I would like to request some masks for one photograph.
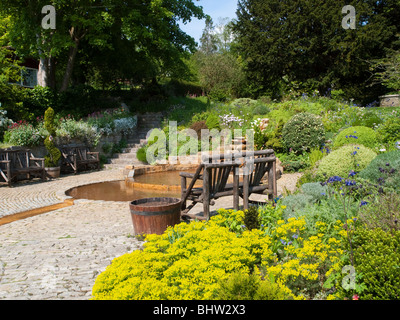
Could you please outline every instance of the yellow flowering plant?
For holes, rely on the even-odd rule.
[[[317,297],[323,298],[327,296],[327,291],[323,286],[330,268],[338,262],[343,254],[341,231],[339,225],[335,235],[326,233],[328,225],[324,222],[317,221],[314,226],[318,231],[317,235],[308,236],[306,228],[306,221],[304,217],[299,218],[290,218],[286,221],[282,220],[277,221],[276,227],[272,232],[272,260],[265,260],[261,263],[265,273],[273,277],[278,284],[287,288],[296,299],[309,299]]]
[[[328,230],[328,226],[325,222],[317,221],[314,228],[318,234],[309,234],[305,217],[282,219],[284,207],[278,204],[274,207],[260,208],[260,216],[263,223],[260,229],[247,230],[243,227],[244,211],[223,210],[206,222],[196,221],[189,223],[182,223],[168,229],[161,235],[147,235],[143,250],[138,250],[113,260],[112,264],[97,277],[93,290],[93,299],[148,299],[152,300],[183,299],[217,299],[223,283],[236,273],[249,274],[258,274],[262,281],[269,281],[276,284],[283,296],[298,299],[311,299],[319,296],[326,297],[326,290],[323,285],[329,273],[333,274],[343,253],[342,246],[343,232],[347,233],[340,220],[335,224],[333,232]],[[266,219],[267,213],[272,213],[270,217]]]
[[[170,228],[162,235],[148,235],[143,250],[130,253],[116,259],[112,263],[96,280],[93,290],[93,299],[162,299],[212,299],[216,297],[220,281],[228,278],[230,274],[239,271],[251,273],[262,260],[271,256],[271,239],[260,230],[244,231],[239,236],[225,227],[218,225],[224,220],[220,217],[207,222],[193,222],[189,224],[183,223]],[[172,234],[176,237],[172,240]]]

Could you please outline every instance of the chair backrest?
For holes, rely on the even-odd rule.
[[[276,161],[276,157],[272,148],[267,150],[263,150],[251,152],[240,152],[228,154],[206,155],[202,157],[202,162],[207,164],[208,163],[218,164],[219,163],[234,163],[236,170],[236,174],[239,174],[239,167],[243,168],[242,169],[242,174],[249,174],[249,186],[256,186],[260,185],[262,179],[267,172],[272,172],[272,166]]]
[[[234,172],[235,168],[239,166],[239,164],[233,163],[224,163],[222,162],[218,164],[204,164],[203,175],[203,180],[205,184],[208,183],[208,190],[211,195],[216,194],[219,192],[223,192],[228,182],[229,178],[231,172]]]
[[[273,165],[276,161],[276,157],[274,153],[268,150],[264,150],[260,151],[254,151],[254,159],[249,162],[255,168],[251,172],[249,179],[249,186],[257,186],[261,184],[262,179],[267,172],[272,172]]]
[[[0,150],[0,161],[7,161],[11,160],[9,158],[9,153],[6,151]],[[4,171],[7,170],[7,165],[4,163],[0,163],[0,171]]]
[[[17,150],[12,152],[9,156],[10,156],[11,164],[12,168],[19,169],[29,168],[30,164],[30,150],[26,149],[22,149],[24,150]]]
[[[85,146],[80,146],[76,148],[76,153],[78,157],[79,160],[87,160],[88,158],[88,157],[87,153],[89,152],[89,148]]]

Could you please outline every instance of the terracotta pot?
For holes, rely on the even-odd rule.
[[[60,175],[60,167],[46,167],[45,169],[47,176],[47,177],[52,178],[58,178]]]
[[[130,208],[135,235],[150,234],[156,234],[161,235],[169,226],[173,226],[180,223],[181,213],[181,200],[174,198],[147,198],[133,201],[130,205]]]

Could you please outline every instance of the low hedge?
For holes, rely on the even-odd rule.
[[[318,175],[323,178],[325,174],[326,178],[333,176],[339,176],[344,178],[348,177],[351,171],[359,172],[367,167],[370,163],[377,155],[374,151],[364,146],[360,145],[346,145],[332,152],[327,156],[323,158],[319,164],[318,169]]]

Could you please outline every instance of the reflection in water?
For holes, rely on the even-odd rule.
[[[111,182],[105,182],[88,185],[75,188],[66,193],[75,199],[103,200],[106,201],[131,201],[144,198],[159,197],[175,197],[180,198],[181,196],[179,191],[152,190],[150,185],[148,189],[140,188],[136,188],[130,184],[123,181],[115,181]],[[150,173],[134,177],[134,182],[142,184],[172,186],[180,186],[180,180],[179,171],[168,171],[166,172]],[[202,186],[202,181],[198,179],[196,186]],[[189,170],[184,172],[194,173],[196,170]],[[232,177],[230,177],[227,183],[232,183]],[[186,180],[188,186],[190,183],[191,179]]]
[[[135,182],[149,184],[160,185],[173,186],[171,185],[180,186],[180,180],[179,171],[165,171],[167,172],[152,173],[136,176],[133,179]],[[196,170],[187,170],[183,172],[194,173],[195,173]],[[190,178],[189,181],[190,183]]]
[[[88,185],[75,188],[68,192],[67,194],[75,199],[103,200],[106,201],[131,201],[144,198],[161,197],[175,197],[180,198],[180,192],[172,191],[152,190],[140,189],[136,189],[132,186],[126,185],[125,181],[115,181],[111,182],[106,182]]]

